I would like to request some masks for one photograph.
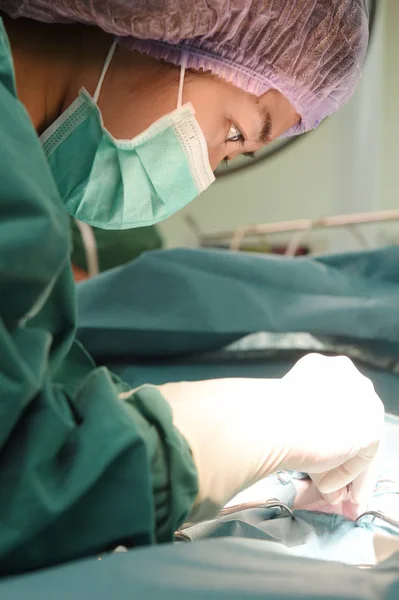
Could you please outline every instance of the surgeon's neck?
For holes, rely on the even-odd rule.
[[[70,102],[71,94],[76,96],[83,85],[90,93],[94,92],[106,55],[112,43],[112,37],[98,29],[79,25],[50,25],[24,19],[12,20],[1,15],[3,19],[10,42],[14,64],[18,96],[25,107],[38,134],[40,134],[63,112]]]

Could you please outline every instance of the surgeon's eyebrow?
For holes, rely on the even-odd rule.
[[[262,127],[258,136],[257,142],[260,144],[265,144],[270,142],[271,140],[272,122],[270,113],[267,109],[261,111]]]
[[[259,108],[262,126],[257,139],[257,144],[264,145],[271,142],[272,122],[270,112],[266,109]],[[243,155],[249,158],[256,158],[255,152],[244,152]]]

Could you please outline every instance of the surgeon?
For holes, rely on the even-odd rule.
[[[298,469],[310,473],[319,490],[331,504],[349,495],[355,511],[362,506],[372,488],[385,411],[372,386],[346,357],[305,356],[283,380],[223,380],[148,386],[134,390],[93,361],[75,337],[76,301],[70,258],[69,215],[96,227],[118,230],[150,225],[170,216],[211,185],[219,161],[255,151],[276,138],[307,131],[338,109],[352,94],[361,71],[369,34],[364,0],[240,0],[150,2],[40,0],[1,0],[0,60],[0,572],[7,575],[111,550],[120,543],[129,547],[173,540],[173,532],[186,520],[200,520],[214,515],[237,492],[277,469]]]

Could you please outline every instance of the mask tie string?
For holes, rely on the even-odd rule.
[[[117,43],[118,42],[114,41],[111,46],[106,58],[104,64],[98,83],[93,96],[93,100],[97,105],[99,98],[104,80],[116,49]]]
[[[181,108],[183,101],[183,90],[185,74],[187,66],[187,59],[188,57],[187,52],[183,52],[181,60],[180,73],[179,87],[178,92],[177,109]]]

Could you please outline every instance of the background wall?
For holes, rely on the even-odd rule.
[[[396,196],[399,171],[397,142],[399,133],[399,0],[380,0],[377,24],[363,79],[354,97],[344,109],[327,121],[315,132],[263,165],[253,167],[246,173],[231,176],[218,182],[184,210],[160,226],[167,245],[195,245],[196,238],[184,219],[189,214],[195,219],[202,231],[208,233],[229,229],[252,223],[270,222],[307,217],[315,218],[320,216],[399,207]],[[345,230],[326,234],[314,234],[312,240],[316,251],[350,249],[357,246]],[[370,244],[383,243],[396,239],[396,231],[399,225],[385,227],[372,227],[363,230]]]
[[[382,0],[384,7],[384,52],[383,59],[384,81],[383,106],[383,117],[382,154],[383,174],[381,192],[381,198],[382,206],[388,208],[399,207],[398,189],[399,177],[399,0]]]

